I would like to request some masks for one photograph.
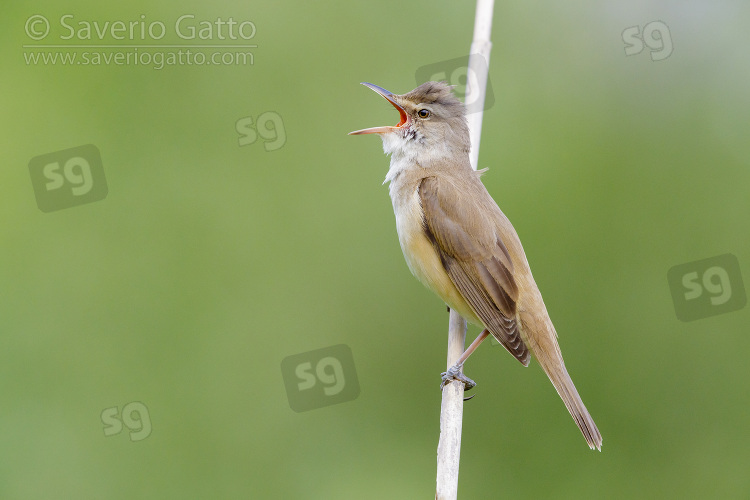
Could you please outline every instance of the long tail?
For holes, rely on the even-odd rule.
[[[546,309],[540,292],[529,271],[525,275],[528,280],[524,285],[529,292],[524,299],[524,306],[518,308],[521,330],[521,337],[528,346],[557,391],[591,449],[601,450],[602,442],[602,436],[578,393],[574,384],[567,371],[557,340],[557,333]]]
[[[566,369],[561,357],[554,361],[538,359],[543,369],[556,389],[574,420],[584,436],[590,448],[601,451],[602,441],[602,437],[593,419],[586,408],[575,387],[575,386]]]
[[[587,442],[590,448],[601,451],[602,436],[578,393],[575,386],[566,369],[557,340],[557,334],[546,310],[540,294],[537,289],[535,296],[536,303],[527,309],[520,311],[522,337],[551,381]]]

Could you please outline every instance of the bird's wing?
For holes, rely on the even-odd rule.
[[[516,302],[518,298],[518,289],[513,273],[513,263],[506,247],[496,230],[491,214],[484,213],[474,200],[463,198],[460,209],[449,201],[445,191],[456,188],[447,181],[434,177],[427,177],[422,180],[419,191],[423,214],[424,231],[436,250],[449,277],[474,312],[498,341],[517,359],[527,367],[531,356],[519,333],[516,317]],[[453,195],[461,197],[459,192]]]

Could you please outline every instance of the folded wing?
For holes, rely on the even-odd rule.
[[[420,200],[422,205],[424,232],[441,258],[442,264],[451,280],[475,313],[494,337],[517,359],[527,367],[531,356],[519,333],[517,322],[517,311],[518,289],[513,273],[513,264],[507,249],[499,235],[491,229],[495,226],[484,219],[492,215],[482,213],[472,203],[462,203],[462,211],[457,210],[445,195],[445,190],[454,188],[435,177],[423,178],[419,190]]]

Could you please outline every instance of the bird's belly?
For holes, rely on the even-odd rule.
[[[455,310],[468,321],[478,325],[482,324],[471,308],[458,291],[445,270],[438,254],[424,232],[422,224],[422,212],[416,192],[413,201],[406,206],[396,210],[397,229],[400,243],[407,265],[416,278],[435,293],[450,307]]]

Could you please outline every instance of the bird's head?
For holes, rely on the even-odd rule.
[[[408,93],[400,95],[394,94],[376,85],[369,83],[362,83],[382,96],[396,108],[400,115],[400,122],[394,126],[381,126],[350,132],[350,135],[378,134],[382,137],[385,153],[417,155],[421,158],[428,157],[445,157],[468,154],[470,147],[470,140],[464,105],[452,94],[450,86],[443,82],[430,81],[423,84]]]

